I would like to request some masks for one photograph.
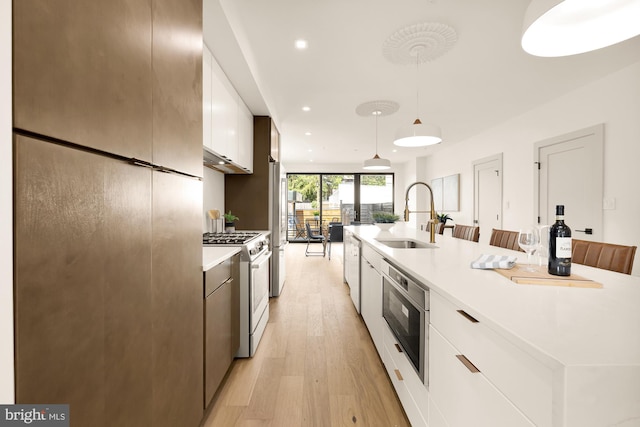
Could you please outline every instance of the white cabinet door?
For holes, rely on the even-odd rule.
[[[238,104],[238,156],[237,163],[242,167],[249,171],[253,171],[253,116],[251,112],[241,99],[239,99]]]
[[[211,149],[212,147],[212,62],[213,58],[211,53],[205,44],[203,51],[203,145]]]
[[[383,341],[382,328],[384,324],[384,320],[382,316],[382,277],[375,267],[375,259],[369,259],[370,249],[364,244],[361,260],[361,314],[379,354],[382,354],[383,348]]]
[[[236,162],[238,155],[238,146],[237,142],[238,134],[238,96],[222,70],[213,58],[212,63],[212,147],[213,151],[231,161]]]

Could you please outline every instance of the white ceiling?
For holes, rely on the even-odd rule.
[[[395,114],[378,118],[378,154],[396,163],[427,154],[439,148],[395,148],[392,142],[397,128],[411,124],[416,117],[416,96],[419,92],[420,120],[441,126],[444,144],[454,144],[640,59],[640,37],[597,51],[565,58],[541,58],[528,55],[520,47],[521,25],[529,0],[268,0],[204,0],[204,40],[253,114],[272,116],[281,134],[283,163],[361,163],[375,153],[375,119],[357,115],[356,106],[369,101],[386,100],[397,102],[401,107]],[[415,65],[407,66],[392,64],[382,55],[383,42],[400,28],[423,22],[439,22],[454,28],[459,36],[456,45],[442,57],[421,65],[417,76]],[[304,52],[294,49],[294,40],[304,38],[310,45]],[[301,111],[304,104],[312,109],[308,112]]]

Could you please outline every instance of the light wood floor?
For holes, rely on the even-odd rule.
[[[304,257],[305,244],[289,244],[286,257],[287,278],[282,296],[270,300],[270,320],[256,354],[252,359],[236,359],[204,423],[204,427],[255,426],[287,427],[292,426],[410,426],[364,324],[350,300],[348,286],[342,282],[342,244],[334,244],[331,261],[326,257]]]

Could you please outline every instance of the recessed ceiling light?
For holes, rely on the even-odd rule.
[[[295,41],[295,47],[300,50],[303,50],[307,48],[308,47],[308,43],[306,40],[302,39],[299,39]]]
[[[308,106],[304,106],[303,105],[302,110],[306,112],[310,111],[310,107]]]
[[[307,136],[311,136],[313,134],[310,132],[305,132],[306,137]]]
[[[397,152],[397,149],[393,149],[392,152],[395,152],[393,153]]]
[[[312,149],[308,149],[308,152],[312,152],[313,150]]]

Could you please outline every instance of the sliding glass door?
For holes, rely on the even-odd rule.
[[[289,241],[306,241],[306,229],[307,223],[312,232],[326,232],[329,222],[337,222],[345,224],[358,223],[372,223],[372,213],[378,211],[393,212],[393,174],[288,174],[289,225],[287,237]]]

